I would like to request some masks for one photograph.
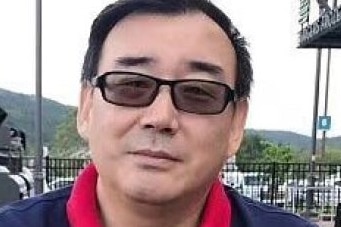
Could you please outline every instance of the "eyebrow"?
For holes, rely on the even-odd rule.
[[[150,57],[121,57],[116,60],[115,61],[115,62],[118,66],[127,67],[141,66],[145,65],[149,65],[154,62],[156,60]]]
[[[195,72],[202,72],[215,76],[220,77],[224,74],[224,70],[219,66],[211,63],[199,61],[190,61],[189,64],[190,69]]]

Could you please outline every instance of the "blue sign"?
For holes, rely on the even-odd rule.
[[[331,126],[331,116],[319,116],[318,125],[318,129],[321,130],[330,130]]]

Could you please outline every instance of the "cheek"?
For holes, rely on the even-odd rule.
[[[193,124],[195,127],[192,126],[192,139],[191,139],[197,152],[193,153],[201,152],[199,153],[206,158],[210,159],[220,159],[225,156],[227,150],[229,130],[228,124],[229,122],[227,118],[217,118],[215,119],[211,119],[207,121],[202,121],[194,123]]]
[[[212,155],[218,157],[216,158],[220,159],[224,157],[226,152],[228,141],[227,143],[227,138],[226,134],[229,132],[226,130],[221,130],[214,128],[216,129],[214,129],[210,131],[209,130],[205,131],[203,138],[202,137],[203,144],[200,145],[205,148],[206,152],[208,156]]]
[[[135,125],[136,119],[134,112],[130,111],[132,113],[126,113],[130,110],[126,110],[121,107],[116,106],[106,103],[102,100],[95,100],[91,110],[90,116],[89,127],[89,146],[92,151],[106,151],[115,148],[119,149],[120,145],[123,141],[124,137],[129,131]]]
[[[222,120],[216,121],[211,121],[206,122],[202,121],[197,122],[191,126],[186,126],[191,128],[191,133],[187,131],[184,132],[189,133],[184,135],[185,144],[187,144],[186,150],[188,151],[187,154],[188,165],[186,169],[186,175],[191,176],[190,183],[195,185],[201,182],[212,182],[218,175],[227,157],[227,147],[228,142],[227,139],[229,131],[228,125],[223,125],[228,122]]]
[[[91,136],[99,136],[101,133],[103,137],[112,136],[118,137],[123,135],[135,122],[135,117],[133,113],[126,113],[130,111],[125,108],[107,103],[97,94],[94,101],[91,112],[90,123],[90,131],[94,134]]]

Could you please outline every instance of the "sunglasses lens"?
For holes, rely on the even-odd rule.
[[[212,82],[207,81],[183,81],[185,82],[177,83],[174,89],[174,101],[176,106],[180,109],[187,112],[201,114],[214,114],[219,113],[223,110],[226,105],[225,98],[226,86]]]
[[[105,86],[104,91],[106,100],[112,103],[119,105],[125,106],[140,107],[149,105],[153,101],[156,88],[157,88],[157,83],[153,79],[139,75],[127,74],[122,73],[120,74],[110,74],[106,76],[105,81]]]

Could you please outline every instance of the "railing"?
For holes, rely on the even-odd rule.
[[[310,173],[310,165],[307,163],[242,163],[237,165],[233,164],[227,164],[222,172],[223,182],[235,188],[244,195],[260,201],[266,203],[282,207],[295,213],[299,213],[306,210],[306,196],[308,190],[314,190],[314,207],[317,212],[334,213],[337,204],[341,202],[341,178],[341,164],[337,165],[338,164],[317,163],[314,176],[315,182],[313,187],[309,186],[307,180]]]
[[[224,166],[222,173],[222,179],[224,183],[233,187],[242,194],[253,199],[266,203],[282,207],[295,213],[301,212],[306,209],[306,198],[307,190],[314,190],[314,207],[320,212],[331,213],[335,211],[337,204],[341,202],[341,187],[336,183],[340,183],[341,169],[341,164],[316,163],[315,180],[315,185],[312,187],[308,187],[308,178],[310,171],[310,167],[309,163],[239,163],[238,165],[229,163]],[[69,179],[73,180],[86,165],[90,163],[90,159],[72,159],[46,158],[43,163],[46,179],[46,183],[50,185],[63,178],[67,185]],[[23,165],[34,170],[34,158],[23,157]],[[56,185],[52,188],[57,188],[62,185]]]
[[[71,183],[73,183],[73,181],[79,174],[82,169],[92,161],[89,159],[78,159],[58,158],[54,158],[46,157],[43,161],[43,169],[45,177],[45,182],[44,180],[45,187],[44,191],[56,189],[61,187],[66,186]],[[34,157],[23,157],[23,165],[34,171]]]

